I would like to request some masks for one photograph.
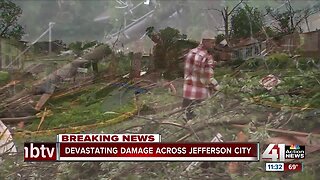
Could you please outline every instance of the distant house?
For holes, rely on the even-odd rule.
[[[33,53],[38,54],[48,54],[50,45],[49,47],[50,42],[46,41],[40,41],[35,43],[32,48],[33,49]],[[51,52],[53,53],[60,54],[60,52],[66,50],[66,45],[63,41],[59,40],[56,40],[51,42]]]
[[[260,41],[254,38],[246,38],[248,39],[242,39],[237,41],[239,42],[233,42],[231,46],[232,50],[233,48],[233,53],[231,59],[241,59],[245,60],[256,57],[261,56],[261,54],[266,48],[266,41]]]
[[[306,57],[320,57],[320,29],[315,31],[303,33],[294,33],[279,37],[276,37],[272,39],[273,44],[269,44],[268,48],[270,51],[277,52],[283,52],[287,53],[292,54],[298,53]]]
[[[317,31],[308,32],[300,34],[300,45],[299,47],[301,52],[304,56],[319,57],[320,57],[320,30],[315,30]]]
[[[24,55],[21,55],[22,52],[25,47],[25,42],[18,41],[9,39],[0,38],[0,69],[20,69],[23,65],[23,61]]]
[[[292,54],[299,48],[300,44],[300,40],[299,33],[295,32],[295,33],[290,34],[278,37],[274,37],[272,41],[275,43],[271,44],[271,46],[274,46],[269,48],[276,52],[283,52],[287,53]]]

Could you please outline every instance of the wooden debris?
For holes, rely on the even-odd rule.
[[[38,126],[37,130],[38,132],[40,128],[44,120],[44,119],[48,113],[47,112],[47,108],[45,108],[43,113],[42,114],[40,122]]]
[[[14,86],[19,83],[21,82],[17,80],[14,80],[10,82],[4,86],[0,88],[0,92],[6,89],[7,88],[12,87],[10,86]]]
[[[52,115],[52,113],[49,109],[48,112],[46,107],[44,111],[42,114],[40,122],[37,128],[37,130],[38,132],[40,128],[43,123],[46,116],[48,116]]]
[[[174,85],[173,84],[172,80],[171,82],[167,82],[163,84],[163,88],[164,87],[169,89],[169,93],[170,92],[174,95],[178,94],[177,93],[177,91]]]
[[[0,118],[0,122],[1,121],[9,123],[12,123],[24,121],[31,120],[37,117],[35,116],[27,116],[25,117],[20,117],[6,118]]]
[[[36,110],[39,111],[40,111],[40,110],[47,101],[52,95],[53,94],[44,93],[46,94],[43,94],[38,102],[35,107]]]

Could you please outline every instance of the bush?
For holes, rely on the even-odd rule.
[[[264,63],[263,61],[265,60],[257,58],[253,58],[248,60],[245,62],[245,68],[254,69],[258,68],[260,66]]]
[[[293,61],[287,54],[283,53],[275,53],[277,54],[272,54],[267,60],[267,64],[269,67],[270,68],[274,68],[283,69],[288,67],[292,67],[294,65]]]
[[[233,60],[227,61],[226,65],[232,68],[236,68],[240,66],[241,65],[247,61],[240,59],[235,59],[237,60]]]
[[[9,79],[9,73],[5,71],[0,71],[0,83],[1,85],[6,83]]]
[[[297,61],[297,68],[303,70],[311,69],[313,68],[320,67],[319,62],[320,64],[320,60],[318,59],[307,58],[301,57],[302,58],[298,58]]]

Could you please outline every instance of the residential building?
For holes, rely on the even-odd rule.
[[[245,38],[247,39],[242,39],[235,43],[235,42],[232,43],[231,48],[233,49],[233,53],[231,59],[241,59],[245,60],[256,57],[261,56],[263,51],[266,49],[266,41],[260,41],[254,38]]]
[[[299,48],[301,53],[305,56],[314,57],[320,57],[320,30],[315,30],[317,31],[308,32],[300,34],[300,44]]]

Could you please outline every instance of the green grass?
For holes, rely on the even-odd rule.
[[[46,117],[40,129],[50,129],[70,127],[76,126],[93,124],[99,122],[115,118],[124,113],[132,111],[134,107],[132,96],[128,95],[126,100],[119,104],[119,100],[112,95],[109,96],[109,93],[117,94],[118,89],[112,90],[115,88],[109,87],[110,88],[104,87],[102,88],[95,85],[81,92],[76,93],[71,95],[51,101],[49,103],[48,109],[52,110],[53,114],[54,115]],[[40,118],[37,118],[30,124],[25,128],[32,131],[36,130],[40,122]],[[113,106],[106,106],[106,102],[116,104]]]
[[[167,89],[161,88],[157,88],[151,91],[147,94],[145,94],[139,97],[140,100],[146,104],[151,104],[155,105],[156,104],[159,106],[163,106],[167,104],[178,102],[180,100],[181,102],[181,99],[177,97],[173,96],[169,94]]]
[[[0,71],[0,85],[3,85],[7,83],[9,79],[9,73],[4,71]]]

